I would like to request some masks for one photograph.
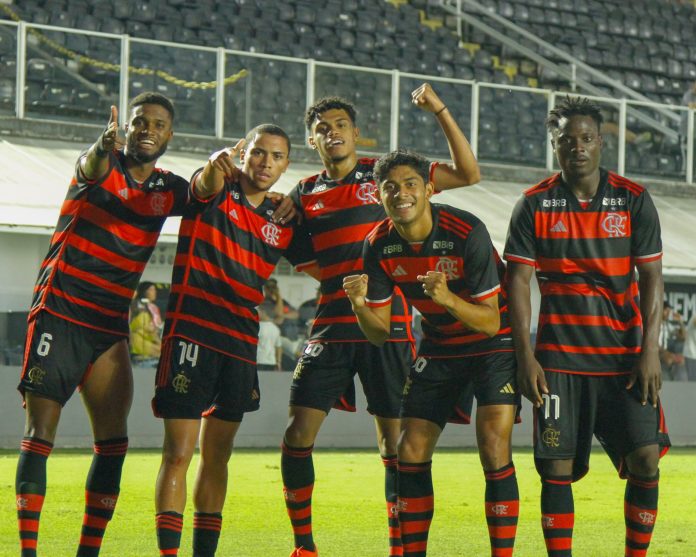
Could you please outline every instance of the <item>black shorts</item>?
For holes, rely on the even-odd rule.
[[[322,410],[328,413],[332,407],[355,412],[354,375],[358,375],[362,384],[367,401],[367,411],[374,415],[387,418],[398,418],[402,392],[414,353],[411,342],[387,342],[381,347],[377,347],[368,342],[340,343],[312,343],[308,344],[299,360],[294,372],[290,395],[290,405],[308,407]]]
[[[115,344],[125,339],[123,335],[104,332],[80,325],[54,315],[46,311],[41,311],[28,325],[23,366],[18,390],[23,394],[29,392],[55,401],[64,405],[85,380],[90,372],[92,364],[106,351]]]
[[[598,439],[623,478],[625,474],[624,457],[642,446],[657,444],[661,449],[661,456],[670,445],[661,404],[655,409],[650,404],[642,405],[640,391],[636,383],[629,391],[625,388],[629,375],[593,376],[555,372],[546,372],[549,395],[542,395],[545,404],[535,410],[534,443],[535,459],[538,471],[542,474],[541,461],[546,459],[557,460],[574,459],[573,476],[574,482],[584,476],[588,470],[593,434]]]
[[[178,337],[170,337],[164,343],[157,373],[155,395],[152,401],[152,405],[155,416],[168,419],[199,419],[203,417],[212,416],[225,421],[241,422],[244,413],[258,410],[260,403],[260,394],[257,370],[255,365]]]
[[[424,419],[436,423],[442,430],[447,422],[469,423],[464,419],[455,419],[470,415],[473,395],[478,406],[495,405],[519,405],[520,399],[516,381],[516,360],[513,352],[507,351],[459,358],[438,358],[418,357],[412,367],[404,393],[401,417]]]

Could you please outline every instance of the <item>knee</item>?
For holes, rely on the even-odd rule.
[[[162,463],[164,467],[172,469],[188,469],[188,467],[192,458],[192,451],[187,450],[185,447],[169,446],[164,449],[162,457]]]
[[[489,435],[479,441],[479,452],[480,460],[484,470],[496,470],[510,463],[511,459],[510,441],[506,438],[498,435]]]
[[[425,462],[431,460],[432,456],[431,452],[428,449],[428,445],[419,441],[411,436],[408,435],[404,432],[398,441],[397,446],[397,453],[399,461],[414,463]]]
[[[643,447],[635,450],[626,456],[626,464],[628,471],[631,475],[645,477],[653,477],[658,474],[659,462],[659,448],[656,444],[651,446]]]
[[[572,477],[573,473],[573,460],[542,460],[538,470],[542,479],[552,479]]]
[[[314,443],[314,438],[307,427],[303,427],[302,423],[296,420],[291,420],[285,431],[284,440],[285,444],[292,447],[308,447]]]
[[[390,432],[384,432],[377,438],[379,452],[383,456],[387,456],[397,454],[399,443],[399,436],[398,432],[394,433]]]

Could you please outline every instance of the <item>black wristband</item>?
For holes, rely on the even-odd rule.
[[[434,113],[435,116],[437,116],[441,113],[448,108],[446,105],[441,108],[441,109]]]

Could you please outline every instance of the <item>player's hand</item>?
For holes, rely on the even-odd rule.
[[[426,275],[418,275],[417,280],[422,283],[424,293],[432,299],[436,303],[441,306],[446,306],[453,294],[448,288],[446,276],[444,273],[435,271],[428,271]]]
[[[365,307],[366,303],[366,299],[368,282],[368,275],[364,274],[358,275],[350,275],[343,278],[343,287],[346,294],[351,302],[353,309],[359,309]]]
[[[272,216],[273,222],[283,224],[291,221],[296,218],[299,220],[300,214],[292,199],[290,197],[278,192],[272,192],[270,191],[266,193],[266,197],[272,200],[277,206]]]
[[[641,402],[644,406],[649,400],[652,406],[656,408],[660,389],[662,385],[661,368],[658,351],[643,351],[640,358],[634,368],[625,389],[631,389],[637,382],[641,395]]]
[[[535,408],[540,408],[543,404],[543,399],[542,394],[548,394],[549,392],[545,376],[545,372],[537,360],[533,356],[525,360],[518,359],[518,365],[517,374],[518,384],[521,394],[529,400]]]
[[[424,83],[412,92],[412,103],[423,110],[434,113],[439,111],[446,106],[433,89],[430,84]]]
[[[223,173],[228,180],[236,181],[240,179],[241,170],[235,165],[235,158],[238,157],[245,144],[245,139],[240,139],[234,147],[227,147],[212,154],[208,160],[212,167],[216,170]]]
[[[122,149],[126,143],[125,137],[119,133],[118,116],[118,111],[116,106],[112,105],[110,117],[105,130],[97,141],[97,147],[99,151],[108,153],[116,149]]]

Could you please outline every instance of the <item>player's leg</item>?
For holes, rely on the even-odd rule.
[[[659,469],[660,447],[656,444],[636,448],[626,456],[627,478],[624,500],[624,509],[626,530],[625,557],[644,557],[647,553],[657,516],[658,505]]]
[[[164,438],[161,463],[156,482],[155,495],[156,525],[159,550],[162,556],[168,556],[177,555],[180,544],[187,490],[186,477],[189,465],[194,452],[200,428],[200,419],[172,419],[164,418]]]
[[[16,501],[21,552],[21,557],[35,557],[37,553],[39,522],[47,487],[46,470],[47,459],[51,452],[62,408],[60,403],[26,391],[24,399],[26,407],[26,422],[16,472]]]
[[[491,544],[491,557],[508,557],[513,554],[519,511],[519,494],[515,470],[511,452],[511,435],[517,406],[513,404],[493,404],[478,407],[476,417],[476,431],[479,454],[486,482],[485,497],[485,511]]]
[[[345,343],[309,343],[305,349],[294,372],[290,395],[289,419],[282,442],[281,468],[286,506],[291,523],[295,542],[294,555],[312,556],[317,554],[312,531],[312,496],[315,478],[312,453],[314,442],[324,420],[331,409],[352,386],[354,373],[351,369],[354,347]]]
[[[425,419],[408,417],[403,417],[402,422],[402,431],[398,445],[398,514],[404,557],[422,557],[426,555],[429,531],[434,511],[434,498],[431,469],[433,452],[442,430],[438,424]]]
[[[87,477],[85,495],[86,501],[79,547],[77,553],[78,557],[93,557],[99,554],[105,530],[113,515],[120,491],[121,473],[128,445],[127,428],[127,419],[133,399],[133,381],[129,354],[126,339],[114,343],[98,356],[87,375],[81,389],[81,395],[91,423],[95,442],[92,463]]]
[[[290,405],[289,410],[289,419],[282,443],[281,468],[285,501],[293,532],[296,551],[301,548],[308,552],[316,552],[312,529],[312,496],[315,478],[312,454],[314,442],[323,422],[327,415],[326,411],[308,407]]]
[[[548,557],[570,557],[572,553],[572,539],[574,523],[574,502],[572,488],[574,460],[570,459],[562,460],[544,460],[536,466],[540,469],[542,487],[541,492],[541,523]]]
[[[626,531],[625,546],[625,555],[629,557],[643,557],[647,553],[657,516],[658,505],[659,459],[669,445],[661,403],[655,408],[650,405],[642,405],[639,389],[636,385],[630,390],[625,389],[626,377],[615,377],[599,378],[600,403],[597,422],[597,436],[622,476],[627,479],[624,500],[624,510]]]
[[[397,446],[401,430],[399,417],[404,386],[414,355],[413,346],[408,342],[389,342],[380,348],[365,342],[356,349],[356,359],[354,364],[362,384],[368,404],[368,410],[375,418],[378,447],[385,471],[384,489],[388,523],[389,557],[397,557],[403,554],[397,505],[398,501],[398,467]]]
[[[397,448],[401,426],[401,420],[397,418],[391,418],[375,417],[375,421],[378,447],[385,470],[385,499],[387,507],[389,546],[389,557],[397,557],[403,554],[398,515],[398,465]]]
[[[569,557],[572,553],[572,541],[574,522],[574,505],[572,482],[581,477],[588,469],[594,425],[595,402],[583,386],[586,377],[562,373],[547,372],[546,376],[549,393],[544,395],[544,404],[535,410],[535,429],[534,450],[536,466],[541,478],[541,524],[548,555],[552,557]]]
[[[213,557],[216,551],[222,524],[222,514],[228,483],[228,463],[232,452],[234,439],[241,423],[240,421],[228,421],[209,416],[203,419],[200,435],[200,461],[193,491],[194,507],[193,557]]]
[[[472,375],[471,383],[478,403],[476,417],[476,431],[479,454],[486,482],[485,497],[485,512],[493,557],[508,557],[513,555],[519,511],[519,494],[514,464],[512,460],[511,443],[512,430],[520,400],[516,385],[516,363],[513,352],[500,352],[463,358],[463,369]]]

